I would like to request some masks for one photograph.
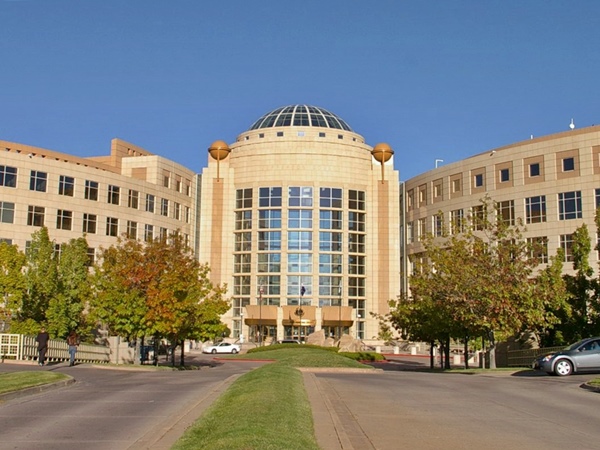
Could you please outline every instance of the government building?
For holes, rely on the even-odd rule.
[[[444,226],[458,224],[477,211],[480,199],[487,195],[498,203],[502,218],[512,224],[520,217],[527,226],[526,238],[544,244],[540,258],[545,262],[561,246],[570,260],[571,233],[584,222],[595,233],[594,212],[600,201],[600,127],[572,130],[495,149],[434,169],[401,183],[393,158],[404,153],[382,142],[371,146],[340,117],[322,108],[305,105],[289,105],[264,114],[232,142],[217,140],[207,144],[208,165],[199,173],[117,138],[112,141],[109,155],[84,158],[22,144],[0,140],[0,239],[26,250],[33,232],[46,225],[58,251],[67,240],[85,235],[92,260],[100,249],[115,244],[121,234],[145,241],[180,233],[200,262],[209,264],[213,283],[227,285],[232,308],[222,317],[236,340],[259,342],[304,338],[314,331],[323,330],[328,337],[344,334],[369,342],[377,342],[379,322],[372,314],[386,314],[389,300],[408,290],[408,275],[423,251],[420,239],[426,233],[441,234]]]

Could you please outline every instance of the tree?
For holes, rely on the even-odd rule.
[[[97,298],[94,304],[95,317],[107,324],[112,332],[133,339],[149,336],[168,339],[174,347],[188,339],[216,338],[227,329],[219,317],[229,309],[229,303],[222,298],[224,288],[212,285],[208,277],[209,267],[200,264],[186,247],[178,234],[174,234],[167,240],[156,240],[144,244],[131,239],[120,240],[117,245],[105,250],[101,256],[102,262],[96,275]],[[185,363],[182,344],[181,364]]]
[[[42,325],[46,325],[46,314],[50,301],[58,294],[58,279],[57,262],[54,250],[54,243],[50,240],[47,228],[43,227],[41,229],[33,233],[30,245],[26,252],[25,278],[26,290],[16,319],[11,322],[11,331],[24,334],[33,334],[37,332]],[[53,333],[50,337],[56,337]]]
[[[23,299],[26,293],[26,284],[23,270],[26,260],[25,255],[18,249],[16,245],[10,245],[5,242],[0,242],[0,294],[2,297],[0,301],[0,332],[4,331],[8,328],[12,318],[17,316],[22,306]]]
[[[82,337],[90,334],[90,325],[83,312],[91,297],[91,276],[89,271],[90,261],[87,253],[88,247],[87,240],[82,237],[77,239],[72,239],[66,244],[62,244],[60,256],[57,268],[58,280],[57,294],[50,299],[46,315],[49,333],[57,337],[65,339],[71,330],[77,329],[78,335]]]
[[[432,331],[432,335],[442,332],[455,339],[465,339],[465,344],[471,336],[481,336],[490,342],[489,355],[491,368],[495,367],[495,342],[498,337],[502,338],[517,334],[521,331],[553,323],[548,305],[559,308],[560,293],[552,291],[553,284],[544,284],[544,296],[537,295],[541,286],[532,281],[532,273],[538,262],[532,256],[531,246],[523,239],[520,221],[514,227],[503,219],[495,203],[486,197],[482,201],[481,211],[466,224],[453,224],[454,234],[439,239],[429,235],[423,240],[424,252],[423,263],[417,266],[410,278],[412,301],[424,305],[411,307],[417,311],[437,311],[424,316],[430,320],[426,328]],[[412,336],[423,327],[419,326],[408,331]],[[397,317],[400,311],[389,316],[400,326]]]

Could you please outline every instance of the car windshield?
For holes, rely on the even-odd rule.
[[[569,347],[564,348],[564,351],[568,351],[577,349],[580,346],[589,339],[584,339],[582,340],[581,340],[568,346]]]

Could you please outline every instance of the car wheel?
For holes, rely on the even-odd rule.
[[[234,354],[238,353],[237,349],[233,348],[235,349],[232,349],[232,354]]]
[[[560,359],[562,360],[557,361],[555,365],[554,371],[556,375],[561,376],[567,376],[573,373],[573,367],[571,363],[571,362],[565,359]]]
[[[217,350],[216,349],[212,349],[211,353],[214,354],[218,353],[217,352]]]

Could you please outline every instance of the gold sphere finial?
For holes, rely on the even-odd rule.
[[[216,140],[218,141],[213,142],[208,149],[210,156],[214,159],[218,161],[226,159],[229,154],[231,150],[225,142],[221,140]]]

